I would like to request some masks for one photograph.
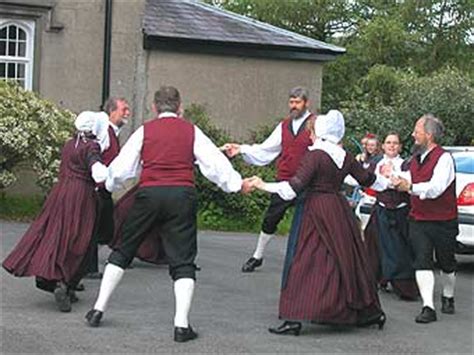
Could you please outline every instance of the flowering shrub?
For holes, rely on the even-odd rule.
[[[0,148],[1,152],[0,159],[0,189],[10,186],[17,180],[15,168],[19,163],[28,162],[37,174],[37,184],[45,191],[49,189],[56,180],[59,166],[61,148],[67,139],[71,136],[73,129],[74,113],[59,108],[54,104],[41,98],[35,93],[27,91],[12,83],[0,80]]]

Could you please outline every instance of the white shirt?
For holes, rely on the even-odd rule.
[[[418,196],[421,199],[436,199],[442,194],[455,179],[455,171],[453,158],[450,153],[444,152],[440,157],[434,168],[432,178],[428,181],[413,184],[411,194]],[[412,182],[411,174],[408,170],[407,172],[402,172],[398,175]],[[431,150],[421,154],[420,161],[423,162]]]
[[[235,171],[227,158],[197,126],[194,126],[194,144],[193,148],[194,156],[201,172],[205,177],[214,183],[226,192],[236,192],[241,189],[242,179],[239,173]],[[118,156],[112,162],[109,166],[109,175],[106,182],[106,187],[108,191],[114,191],[122,187],[125,182],[129,179],[138,177],[141,171],[142,164],[141,157],[144,135],[144,129],[142,125],[134,132],[126,143],[122,148]],[[166,112],[159,115],[158,118],[165,117],[177,117],[175,113]]]
[[[240,151],[245,162],[252,165],[263,166],[272,162],[281,153],[282,147],[282,122],[280,122],[266,140],[260,144],[246,145],[247,144],[240,145]],[[296,135],[304,122],[312,113],[307,110],[302,117],[295,119],[291,121],[293,133]]]
[[[115,134],[118,138],[118,136],[121,130],[121,128],[120,128],[114,124],[110,121],[109,120],[109,124],[113,129]]]

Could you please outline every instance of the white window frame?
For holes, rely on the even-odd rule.
[[[33,80],[34,54],[35,26],[35,21],[27,20],[0,18],[0,28],[7,27],[11,25],[16,26],[25,31],[26,35],[26,53],[25,57],[12,56],[6,55],[0,55],[0,61],[8,63],[18,63],[25,64],[25,89],[32,90]]]

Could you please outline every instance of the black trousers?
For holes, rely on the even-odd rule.
[[[273,234],[276,232],[278,225],[283,218],[288,208],[295,205],[295,199],[290,201],[283,200],[279,195],[275,193],[270,195],[270,204],[265,213],[263,220],[261,229],[264,233],[269,234]]]
[[[437,262],[442,271],[446,273],[451,273],[456,271],[456,261],[455,257],[456,241],[456,237],[459,233],[458,228],[458,219],[449,221],[420,221],[410,220],[409,227],[409,236],[415,256],[414,266],[415,270],[434,270],[433,251]]]
[[[97,213],[95,233],[93,239],[93,243],[89,263],[87,267],[87,273],[91,273],[98,272],[98,244],[107,244],[112,240],[114,233],[114,228],[113,209],[114,207],[111,193],[101,188],[97,193],[98,196],[97,201]]]
[[[120,248],[110,254],[108,262],[123,268],[127,267],[133,259],[137,250],[155,223],[159,226],[159,232],[162,239],[163,247],[169,263],[169,272],[172,279],[189,278],[195,279],[196,266],[194,262],[197,254],[197,195],[194,187],[158,186],[160,187],[141,187],[136,191],[134,203],[125,222],[123,229],[123,240]]]

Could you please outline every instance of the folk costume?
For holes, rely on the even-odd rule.
[[[71,297],[76,298],[72,291],[85,273],[90,253],[96,217],[96,203],[95,184],[106,181],[107,169],[101,162],[101,151],[108,148],[107,129],[107,120],[99,113],[85,111],[76,118],[75,125],[78,132],[75,137],[66,142],[62,150],[59,179],[47,197],[41,212],[15,247],[2,264],[7,271],[17,277],[36,276],[38,288],[53,292],[60,311],[69,312],[71,308]]]
[[[263,189],[269,192],[277,193],[285,200],[294,199],[300,191],[306,190],[306,196],[303,208],[297,211],[289,241],[283,276],[279,310],[279,318],[286,320],[281,326],[268,329],[274,334],[299,334],[302,320],[326,324],[365,325],[377,324],[382,328],[385,321],[385,317],[379,302],[375,280],[369,269],[366,252],[356,220],[347,201],[340,191],[344,178],[350,173],[362,186],[370,186],[376,182],[376,176],[362,167],[352,156],[337,145],[344,135],[344,122],[341,112],[332,109],[327,115],[319,116],[315,129],[317,138],[301,162],[295,176],[286,182],[266,183]]]
[[[162,112],[156,118],[147,122],[132,135],[110,166],[110,174],[106,184],[107,190],[112,191],[127,179],[137,176],[140,166],[141,170],[139,185],[134,202],[123,228],[123,240],[120,248],[112,252],[108,259],[97,300],[93,308],[86,316],[89,325],[98,327],[110,297],[123,276],[124,271],[132,260],[141,244],[152,228],[158,224],[163,245],[169,265],[169,272],[174,284],[176,308],[175,313],[175,341],[183,341],[192,340],[197,336],[189,325],[188,318],[195,282],[196,266],[194,262],[197,252],[197,196],[194,184],[194,162],[198,165],[202,174],[226,192],[236,192],[241,189],[242,181],[241,176],[233,168],[228,160],[199,128],[172,112]]]
[[[364,231],[364,240],[368,248],[369,260],[376,278],[381,288],[388,290],[390,286],[396,294],[403,300],[416,300],[418,296],[418,290],[415,280],[415,272],[413,266],[414,256],[408,234],[409,193],[398,191],[392,188],[388,188],[376,193],[376,201],[372,210],[367,226]],[[382,165],[392,163],[394,171],[408,170],[408,164],[399,156],[392,158],[384,155],[383,159],[371,167],[371,171],[379,171]]]
[[[315,119],[315,115],[307,110],[300,118],[292,118],[288,117],[281,121],[268,138],[262,144],[246,145],[241,145],[241,152],[244,160],[249,164],[260,166],[268,165],[278,157],[277,164],[277,181],[288,181],[295,173],[304,154],[312,143],[310,138],[310,134],[306,127],[308,120]],[[270,203],[264,215],[261,230],[253,256],[246,261],[242,267],[242,272],[253,272],[255,268],[262,265],[265,247],[274,236],[278,226],[288,208],[294,205],[296,201],[285,201],[277,194],[271,194],[270,199]]]

